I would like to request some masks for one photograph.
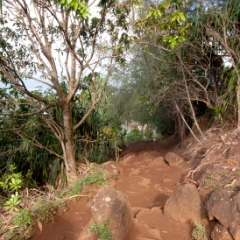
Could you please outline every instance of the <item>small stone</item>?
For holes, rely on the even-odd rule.
[[[111,200],[111,198],[107,197],[105,199],[106,202],[110,202]]]
[[[165,159],[169,164],[171,166],[178,166],[184,162],[185,160],[181,157],[175,153],[171,152],[170,152],[166,154]]]

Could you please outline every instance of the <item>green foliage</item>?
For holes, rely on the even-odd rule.
[[[115,62],[124,63],[124,55],[134,42],[134,37],[130,35],[128,17],[132,8],[132,4],[139,4],[138,0],[122,2],[116,1],[100,1],[98,6],[87,1],[69,0],[48,0],[44,5],[26,1],[21,2],[3,1],[4,9],[13,9],[14,15],[6,10],[1,17],[1,32],[5,38],[0,41],[0,79],[4,86],[0,91],[1,106],[1,114],[6,115],[1,118],[0,129],[4,134],[0,138],[0,150],[5,159],[1,162],[0,170],[6,167],[12,162],[16,164],[19,171],[24,174],[31,173],[36,183],[41,185],[47,182],[55,183],[59,177],[63,182],[67,175],[70,184],[76,177],[76,168],[72,169],[72,174],[63,174],[71,154],[65,153],[73,149],[71,161],[87,159],[89,161],[104,162],[109,156],[116,157],[120,147],[117,130],[108,137],[103,131],[104,127],[115,127],[108,122],[100,106],[101,97],[104,96],[104,87],[106,83],[111,69]],[[32,81],[45,83],[47,90],[40,89],[32,91],[27,83]],[[39,19],[45,19],[45,21],[36,21],[34,12],[39,12]],[[65,114],[74,119],[67,124]],[[94,71],[101,66],[101,73]],[[91,12],[98,17],[90,17],[90,12]],[[24,11],[27,4],[30,11]],[[61,66],[62,70],[58,71],[57,66]],[[26,37],[32,38],[28,43]],[[8,19],[11,19],[11,25],[8,24]],[[55,57],[50,60],[52,53]],[[62,58],[67,59],[63,64]],[[102,36],[107,37],[104,42]],[[70,143],[72,147],[65,147]],[[116,127],[120,129],[120,124]]]
[[[107,89],[106,87],[101,103],[95,108],[87,119],[85,123],[77,130],[76,135],[76,139],[80,139],[77,142],[77,148],[78,150],[77,155],[81,159],[87,159],[87,161],[99,163],[105,162],[108,158],[115,158],[121,148],[123,138],[122,133],[121,124],[119,120],[114,119],[113,115],[108,113],[109,102],[111,101],[107,95]],[[77,109],[87,109],[91,104],[92,99],[91,90],[92,86],[89,86],[89,84],[92,80],[93,76],[89,75],[84,78],[85,84],[85,89],[81,93],[82,102],[76,101],[76,105]],[[81,119],[84,113],[85,112],[78,112],[76,115],[76,120]],[[101,82],[101,78],[99,78],[100,84]]]
[[[87,5],[86,5],[85,1],[71,0],[56,0],[56,1],[61,3],[65,8],[67,10],[72,10],[76,12],[76,14],[82,16],[85,20],[89,14]]]
[[[1,116],[0,127],[2,131],[0,138],[0,151],[2,152],[0,168],[0,174],[2,169],[8,168],[10,164],[14,163],[16,167],[17,172],[22,172],[25,176],[24,183],[29,187],[34,187],[38,184],[48,181],[51,175],[51,171],[49,171],[49,166],[54,159],[50,151],[61,154],[61,146],[53,134],[46,125],[41,116],[34,116],[13,118]],[[20,102],[22,99],[16,99],[15,105],[19,114],[23,114],[27,112],[31,112],[32,108],[28,105]],[[52,117],[55,117],[54,113]],[[46,149],[42,147],[44,145]],[[48,148],[50,152],[47,151]]]
[[[21,173],[15,173],[16,167],[13,163],[9,167],[8,171],[3,175],[2,180],[4,181],[0,181],[0,186],[3,190],[6,196],[8,196],[10,192],[11,193],[12,193],[10,197],[8,199],[4,204],[8,210],[9,209],[11,211],[18,211],[18,208],[21,202],[21,195],[19,195],[18,190],[22,188],[23,184],[23,178]]]
[[[14,239],[20,236],[25,239],[28,239],[30,236],[32,228],[33,223],[33,219],[31,215],[30,211],[26,210],[20,210],[18,214],[12,219],[12,223],[13,223],[15,227],[13,232],[11,234],[13,238],[11,239]]]
[[[137,128],[133,128],[126,136],[126,141],[127,143],[131,142],[144,140],[144,136],[142,132]]]
[[[16,166],[13,164],[12,163],[9,167],[9,174],[8,172],[3,175],[2,180],[4,181],[0,181],[0,187],[4,190],[8,192],[13,192],[18,190],[22,188],[23,184],[23,178],[21,173],[14,173],[15,169],[16,171]]]
[[[223,115],[223,109],[219,107],[215,107],[213,108],[214,114],[214,120],[217,122],[223,123],[224,122]]]
[[[189,11],[189,15],[191,20],[187,37],[186,48],[183,53],[186,54],[185,62],[190,60],[191,64],[196,64],[194,68],[194,75],[200,84],[208,87],[208,95],[204,100],[208,102],[208,107],[212,109],[214,121],[221,122],[230,121],[232,122],[237,120],[237,94],[236,96],[238,74],[239,70],[239,57],[235,57],[234,52],[238,52],[239,46],[239,36],[234,29],[239,29],[237,22],[239,21],[240,8],[239,1],[232,0],[230,1],[216,1],[216,4],[210,4],[206,11],[200,3],[195,5],[195,13],[198,12],[198,14],[194,14],[194,12]],[[229,67],[224,67],[222,55],[224,54],[229,57],[227,61],[232,61],[233,65]],[[189,65],[189,70],[193,68]],[[203,70],[203,66],[208,66]],[[235,41],[235,45],[231,44]],[[192,50],[188,51],[190,47]]]
[[[219,98],[217,107],[213,109],[214,111],[214,118],[219,122],[224,122],[233,119],[235,122],[237,118],[237,93],[236,95],[238,83],[237,82],[238,77],[237,76],[237,72],[231,67],[227,67],[222,70],[220,78],[222,79],[222,90],[221,94]]]
[[[7,153],[1,157],[0,169],[8,168],[8,163],[14,163],[17,171],[23,172],[25,176],[23,186],[34,187],[48,182],[53,186],[59,178],[63,184],[66,182],[65,168],[63,160],[59,157],[55,157],[52,153],[62,154],[61,146],[58,141],[42,120],[40,116],[32,116],[24,118],[12,119],[2,117],[0,123],[1,129],[10,129],[4,132],[0,137],[0,150]],[[122,142],[121,124],[115,124],[111,123],[112,119],[110,116],[106,116],[106,104],[107,98],[104,98],[101,104],[93,110],[88,118],[77,130],[74,137],[76,140],[76,156],[77,160],[83,161],[87,160],[93,162],[101,163],[110,158],[115,158],[116,154],[120,151]],[[74,124],[81,120],[85,113],[87,108],[90,107],[92,100],[91,91],[91,83],[93,76],[89,76],[84,79],[85,83],[85,88],[81,93],[81,102],[76,95],[76,100],[73,106],[73,120]],[[48,112],[55,119],[56,123],[61,125],[62,111],[59,107],[55,107],[48,110]],[[12,178],[16,179],[18,175],[9,175],[7,180],[0,183],[3,187],[12,184]],[[48,90],[44,93],[48,99],[57,97],[52,91]],[[31,111],[31,108],[22,104],[20,112],[27,111]],[[16,130],[10,127],[15,125]],[[14,179],[14,184],[18,183]]]
[[[108,89],[109,101],[107,115],[112,116],[113,121],[115,120],[121,121],[124,127],[131,125],[133,121],[141,126],[147,125],[147,131],[155,133],[152,139],[144,133],[145,137],[138,136],[138,139],[157,140],[161,139],[162,137],[166,137],[174,133],[174,122],[169,119],[169,112],[173,112],[170,106],[159,105],[155,102],[159,100],[157,91],[159,90],[156,86],[155,78],[153,68],[158,65],[156,60],[152,61],[152,60],[142,46],[137,46],[132,52],[132,57],[124,67],[115,68],[111,77],[111,84]],[[165,77],[170,73],[166,73],[162,78],[164,82]],[[125,135],[124,139],[128,138]],[[156,52],[159,50],[152,50]],[[133,133],[127,133],[131,135]]]
[[[178,44],[186,40],[185,36],[187,32],[186,16],[183,11],[179,11],[183,6],[181,1],[164,0],[166,1],[161,1],[155,6],[148,10],[145,17],[140,19],[136,23],[137,27],[147,35],[151,38],[154,36],[154,39],[158,41],[161,39],[164,43],[167,43],[167,46],[171,45],[171,48],[177,48]]]
[[[78,181],[72,186],[65,191],[62,191],[59,196],[61,198],[66,195],[71,196],[77,195],[89,186],[95,183],[98,186],[102,186],[107,184],[108,182],[108,177],[104,172],[103,168],[101,167],[93,167],[95,168],[91,168],[91,173],[88,174],[82,178]]]
[[[104,169],[101,167],[91,168],[92,172],[93,173],[88,175],[79,181],[83,184],[84,188],[95,183],[98,185],[96,186],[102,186],[107,184],[108,182],[108,176],[104,173]]]
[[[239,69],[239,57],[234,53],[239,52],[239,24],[235,25],[239,20],[239,1],[231,0],[233,1],[220,1],[205,3],[201,1],[188,1],[184,6],[180,4],[185,1],[161,1],[160,4],[152,4],[150,9],[147,13],[145,18],[140,19],[137,23],[140,30],[143,41],[146,45],[143,53],[148,70],[143,73],[150,75],[144,75],[147,80],[141,92],[145,103],[153,109],[158,105],[163,106],[168,119],[179,120],[179,116],[175,110],[174,102],[182,102],[183,104],[181,111],[191,125],[192,121],[205,113],[211,113],[215,120],[222,122],[229,120],[232,122],[237,120],[237,98],[236,94]],[[236,62],[235,67],[231,66],[229,70],[224,67],[223,55],[231,57]],[[200,113],[198,106],[194,106],[195,112],[190,109],[190,102],[194,103],[194,100],[206,104],[205,110]],[[187,90],[189,91],[189,103],[186,99]],[[237,32],[233,29],[238,29]]]
[[[12,221],[15,224],[13,225],[17,225],[19,226],[23,229],[26,230],[28,226],[30,226],[31,225],[33,220],[29,211],[27,210],[22,210],[17,214],[18,215],[14,217]]]
[[[154,128],[147,126],[149,127],[145,127],[147,128],[141,131],[137,128],[132,128],[129,133],[127,133],[124,140],[128,143],[136,141],[158,141],[162,139],[164,137],[160,134],[157,134],[155,129],[152,129]]]
[[[205,226],[204,226],[196,220],[195,219],[194,224],[195,227],[192,233],[192,238],[193,236],[194,240],[207,240],[207,238],[205,230]]]
[[[102,225],[98,225],[95,223],[91,226],[89,227],[88,231],[91,233],[97,233],[101,236],[96,239],[98,240],[114,240],[113,236],[109,229],[108,224],[109,226],[109,222],[108,218],[106,218],[104,223]]]
[[[58,202],[53,200],[46,200],[42,201],[38,201],[33,210],[34,217],[41,221],[45,220],[46,221],[50,221],[50,219],[53,223],[54,219],[54,214],[56,213],[56,209],[58,205]]]
[[[7,208],[8,209],[11,211],[18,211],[18,206],[20,205],[21,201],[21,197],[18,192],[13,193],[15,194],[11,194],[11,196],[4,204]]]
[[[183,42],[187,39],[183,36],[179,36],[171,37],[167,36],[163,38],[163,42],[168,43],[169,43],[172,48],[176,48],[178,46],[179,42]]]

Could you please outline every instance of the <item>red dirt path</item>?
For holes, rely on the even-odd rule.
[[[186,163],[178,167],[170,167],[162,158],[176,143],[176,139],[168,139],[167,141],[159,142],[138,142],[131,144],[123,153],[120,159],[120,173],[118,179],[112,183],[116,189],[128,196],[134,215],[134,226],[126,240],[145,240],[149,239],[156,240],[191,240],[191,226],[188,224],[180,224],[163,215],[163,208],[167,199],[177,186],[179,186],[183,180],[183,173],[185,175]],[[55,219],[53,223],[43,223],[43,228],[41,233],[39,229],[34,229],[34,234],[31,240],[76,240],[84,227],[90,219],[91,215],[90,209],[87,203],[92,198],[81,197],[75,202],[69,202],[67,206],[68,210],[64,212],[63,210],[57,212]],[[95,190],[92,195],[97,194]]]

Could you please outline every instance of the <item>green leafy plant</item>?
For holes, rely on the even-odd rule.
[[[29,226],[32,224],[33,220],[29,211],[27,210],[21,210],[16,217],[12,220],[14,224],[14,225],[18,225],[19,226],[23,229],[25,230]]]
[[[23,182],[23,178],[21,173],[14,173],[15,169],[16,171],[16,166],[13,164],[12,163],[9,167],[9,173],[6,174],[2,177],[3,181],[0,181],[0,187],[2,187],[2,189],[8,192],[13,192],[18,190],[22,188]]]
[[[194,222],[194,229],[192,233],[192,238],[193,236],[194,240],[207,240],[206,232],[205,230],[205,226],[204,226],[196,220]]]
[[[61,1],[60,2],[67,10],[71,9],[75,11],[78,15],[80,15],[85,19],[89,14],[88,9],[85,3],[85,2],[75,0],[58,0],[58,2]]]
[[[31,215],[29,211],[27,210],[21,210],[16,217],[14,217],[12,221],[14,225],[18,227],[17,230],[17,231],[20,235],[25,237],[29,237],[31,229],[32,228],[28,228],[33,225],[33,220]]]
[[[32,228],[33,224],[33,219],[30,213],[30,211],[26,210],[20,210],[18,214],[12,218],[11,223],[15,226],[9,230],[8,228],[8,230],[4,236],[5,237],[4,239],[8,240],[29,239],[29,238],[31,235]]]
[[[106,218],[104,223],[102,225],[98,225],[95,223],[88,229],[90,233],[97,233],[101,236],[96,239],[98,240],[114,240],[113,236],[109,229],[109,222],[108,218]]]
[[[9,193],[12,193],[11,196],[4,204],[10,211],[18,210],[18,207],[21,202],[21,195],[19,195],[18,190],[22,188],[23,182],[23,177],[21,173],[15,173],[16,167],[14,164],[12,164],[10,165],[7,173],[3,175],[2,180],[4,181],[0,181],[0,187],[2,188],[6,195],[9,195]]]
[[[17,193],[19,192],[15,192],[15,193],[11,195],[11,198],[7,200],[4,204],[10,211],[14,211],[14,210],[18,211],[18,206],[20,205],[21,201],[21,196]]]

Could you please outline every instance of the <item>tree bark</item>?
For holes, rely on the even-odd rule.
[[[218,98],[220,94],[219,86],[218,85],[216,75],[216,70],[210,69],[209,74],[214,84],[214,104],[217,105],[218,99]]]
[[[66,104],[63,108],[63,113],[64,133],[64,138],[62,142],[61,143],[63,151],[64,160],[66,168],[67,183],[70,185],[77,181],[77,172],[75,154],[76,152],[74,138],[73,124],[72,119],[72,105],[70,104]]]
[[[182,118],[183,115],[184,117],[183,107],[183,103],[181,100],[177,110],[177,124],[178,130],[177,128],[178,134],[178,135],[180,138],[181,142],[185,142],[184,141],[186,137],[186,131],[184,122]]]
[[[237,96],[237,100],[238,108],[238,113],[237,128],[240,133],[240,75],[238,78]]]
[[[183,115],[183,114],[179,108],[180,107],[176,104],[178,103],[175,103],[176,108],[183,121],[188,128],[191,133],[196,140],[202,145],[202,143],[197,137],[192,130],[186,121]]]

